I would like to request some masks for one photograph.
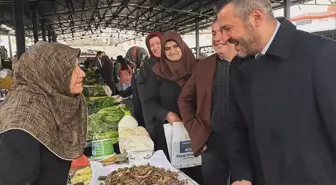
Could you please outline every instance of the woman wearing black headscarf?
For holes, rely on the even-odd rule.
[[[177,101],[183,86],[192,73],[197,61],[189,47],[185,43],[177,32],[169,32],[164,34],[161,40],[161,44],[162,50],[160,62],[155,63],[154,67],[147,80],[145,87],[146,94],[144,95],[143,104],[144,115],[145,117],[146,128],[150,134],[155,144],[155,150],[163,150],[168,159],[169,155],[164,130],[163,125],[166,123],[172,124],[175,122],[182,122]],[[185,173],[200,184],[203,184],[203,180],[200,166],[195,167],[180,169]]]

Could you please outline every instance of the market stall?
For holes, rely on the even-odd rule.
[[[87,141],[87,146],[85,152],[85,156],[73,162],[69,177],[69,185],[98,185],[102,184],[109,185],[125,184],[129,185],[171,184],[177,185],[182,184],[186,184],[190,185],[197,184],[191,179],[171,165],[162,151],[158,151],[154,153],[154,144],[145,128],[139,127],[137,121],[132,117],[129,109],[122,103],[123,99],[118,96],[103,96],[99,93],[87,93],[97,95],[96,97],[86,97],[88,108],[89,117]]]

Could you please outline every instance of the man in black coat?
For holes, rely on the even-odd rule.
[[[105,54],[104,52],[100,51],[98,51],[95,58],[92,60],[89,66],[90,69],[96,69],[100,70],[103,66],[104,65],[102,61],[102,59]]]
[[[216,10],[223,32],[223,36],[235,45],[238,55],[244,58],[231,64],[230,79],[229,126],[228,135],[229,139],[228,154],[231,171],[231,177],[234,185],[332,185],[336,185],[336,82],[336,61],[335,57],[336,47],[336,42],[323,37],[298,30],[291,22],[283,18],[276,20],[273,15],[270,0],[224,0],[217,4]]]
[[[113,62],[107,55],[103,56],[101,60],[102,64],[103,64],[101,69],[96,71],[101,74],[103,81],[104,79],[105,84],[109,86],[109,87],[112,92],[111,96],[112,95],[116,95],[116,89],[114,79],[114,67]]]

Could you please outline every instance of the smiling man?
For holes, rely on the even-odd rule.
[[[217,3],[216,12],[225,38],[235,45],[238,55],[245,57],[241,60],[232,62],[230,73],[230,89],[228,129],[228,156],[232,179],[235,185],[249,184],[258,185],[336,185],[336,87],[334,79],[336,79],[336,61],[334,55],[336,48],[336,42],[323,37],[298,30],[291,22],[284,18],[276,19],[273,15],[270,0],[224,0]]]
[[[231,60],[237,55],[233,45],[224,40],[221,31],[218,20],[215,20],[212,25],[212,45],[217,53],[199,62],[196,67],[192,75],[184,87],[178,100],[179,106],[183,121],[191,139],[192,147],[195,156],[202,155],[202,169],[204,181],[206,185],[222,185],[228,180],[229,174],[229,167],[227,162],[225,142],[226,130],[227,124],[226,124],[228,108],[227,98],[228,100],[228,92],[229,70]]]

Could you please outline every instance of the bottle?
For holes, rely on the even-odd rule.
[[[124,130],[122,129],[132,128],[136,129],[138,127],[138,123],[132,116],[130,112],[131,111],[125,111],[125,115],[124,116],[119,122],[118,126],[119,134]]]

